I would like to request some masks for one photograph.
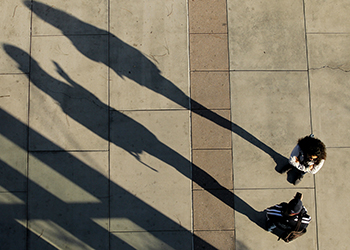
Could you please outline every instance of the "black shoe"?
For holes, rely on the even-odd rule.
[[[282,169],[278,172],[282,174],[283,174],[290,170],[292,167],[292,165],[288,164],[286,164],[286,165],[282,167]]]
[[[293,184],[296,185],[298,185],[301,181],[303,179],[303,175],[301,175],[297,177]]]
[[[268,232],[272,232],[272,230],[276,228],[276,225],[272,222],[269,220],[267,220],[266,225],[266,229]]]

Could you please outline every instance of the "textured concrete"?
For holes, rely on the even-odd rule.
[[[204,249],[236,250],[305,249],[311,250],[348,249],[349,222],[344,212],[350,205],[347,198],[349,191],[348,175],[349,131],[349,48],[350,42],[348,14],[350,6],[346,0],[332,1],[300,0],[295,1],[221,0],[111,0],[41,1],[4,0],[2,6],[0,49],[0,246],[5,249]],[[290,199],[298,191],[304,194],[303,202],[312,218],[307,234],[287,244],[265,230],[265,208]],[[325,165],[316,175],[307,174],[297,187],[290,184],[290,174],[280,174],[277,170],[285,164],[298,139],[312,133],[326,143],[328,156]]]

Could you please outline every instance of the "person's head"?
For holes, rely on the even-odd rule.
[[[316,163],[314,164],[319,164],[322,159],[326,160],[326,148],[323,142],[320,140],[311,136],[307,136],[303,138],[300,138],[298,141],[299,148],[300,147],[304,154],[305,160],[309,161],[313,161]]]
[[[293,216],[299,214],[301,211],[303,207],[302,200],[302,194],[298,192],[297,192],[293,199],[288,203],[287,208],[286,214],[289,216]]]

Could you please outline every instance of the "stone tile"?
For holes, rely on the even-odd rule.
[[[298,139],[310,133],[309,109],[307,78],[306,72],[233,72],[231,75],[231,83],[233,134],[234,170],[234,179],[235,187],[239,188],[276,187],[286,187],[290,185],[274,168],[278,165],[285,164],[297,142]],[[300,185],[309,187],[313,185],[312,179],[312,175],[306,175]]]
[[[308,52],[309,56],[310,70],[316,70],[326,68],[343,71],[350,71],[350,64],[348,59],[350,55],[350,53],[348,49],[350,45],[350,34],[308,34]]]
[[[62,148],[66,150],[102,150],[107,149],[108,132],[107,79],[107,68],[101,64],[91,61],[77,51],[74,45],[65,37],[50,36],[33,38],[32,53],[33,58],[32,63],[31,81],[30,122],[31,126],[35,131],[39,131],[41,135],[30,132],[30,150],[54,150]],[[73,39],[76,46],[80,45],[86,49],[90,48],[90,53],[100,53],[99,57],[106,61],[107,55],[107,38],[103,36],[78,36]],[[42,136],[48,139],[43,140]]]
[[[7,49],[3,46],[10,45],[22,48],[25,52],[29,53],[30,43],[30,21],[31,17],[30,10],[23,5],[21,0],[14,0],[12,1],[3,1],[1,5],[2,13],[0,21],[1,46],[0,53],[0,73],[20,73],[23,69],[27,74],[29,71],[29,57],[24,53],[18,56],[23,68],[22,70],[17,69],[17,65],[9,55],[10,51],[8,51],[9,47]]]
[[[213,190],[209,192],[204,190],[193,190],[193,203],[194,225],[194,230],[230,230],[234,229],[233,199],[233,192],[226,190]],[[227,201],[229,201],[227,205]]]
[[[190,176],[191,164],[189,160],[190,151],[189,142],[189,132],[188,111],[127,111],[123,112],[113,111],[111,115],[111,180],[115,185],[111,187],[111,218],[127,218],[132,222],[116,219],[111,221],[111,231],[170,230],[190,230],[191,224],[191,183]]]
[[[33,2],[33,11],[36,15],[33,15],[33,35],[58,35],[62,34],[66,35],[77,34],[90,34],[88,35],[106,33],[108,16],[107,15],[108,11],[107,10],[108,6],[107,1],[95,0],[90,1],[88,5],[84,0],[71,1],[65,0],[58,2],[54,0],[44,0],[45,3],[36,1]],[[29,1],[25,1],[24,3],[29,9]]]
[[[281,245],[283,245],[283,249],[289,250],[290,249],[296,250],[302,248],[317,250],[316,237],[316,223],[314,190],[310,189],[265,189],[263,190],[236,190],[235,207],[235,218],[236,238],[237,244],[243,245],[248,249],[281,249]],[[307,209],[309,215],[313,218],[307,229],[307,233],[301,237],[286,245],[283,241],[277,241],[278,237],[272,233],[268,233],[265,229],[260,226],[265,226],[266,216],[264,212],[263,212],[266,208],[282,202],[289,202],[297,192],[301,192],[303,195],[303,204]]]
[[[229,76],[229,72],[212,72],[209,71],[205,72],[191,72],[191,89],[192,109],[202,109],[201,105],[209,109],[230,109],[230,101]]]
[[[225,127],[230,120],[230,110],[217,110],[213,111],[207,110],[200,110],[192,113],[192,145],[193,149],[226,149],[231,148],[231,134],[229,130]],[[221,122],[225,122],[224,126]]]
[[[202,1],[189,1],[189,33],[227,33],[227,19],[226,15],[227,13],[226,5],[226,1],[222,0],[206,0]]]
[[[228,1],[229,42],[230,60],[230,66],[231,70],[306,70],[306,59],[305,38],[303,16],[303,1],[295,1],[291,2],[287,0],[278,1],[238,0]]]
[[[189,104],[188,62],[187,17],[186,1],[171,1],[153,0],[152,4],[148,1],[135,2],[126,0],[120,1],[111,0],[111,30],[110,63],[112,71],[111,78],[111,106],[119,110],[169,109],[188,108]]]
[[[306,0],[305,2],[306,26],[307,32],[349,32],[350,28],[349,27],[350,23],[348,19],[348,12],[350,5],[347,0],[339,0],[335,3],[331,1]]]
[[[151,232],[135,232],[115,233],[111,239],[111,249],[126,249],[124,250],[133,249],[161,249],[167,250],[176,249],[191,250],[192,242],[192,236],[190,232],[156,232]]]
[[[0,162],[0,191],[26,191],[26,182],[27,154],[26,150],[27,146],[27,127],[26,127],[28,115],[28,89],[29,79],[24,75],[1,75],[0,78],[0,106],[1,110],[0,117]]]
[[[26,212],[26,205],[25,203],[26,199],[26,195],[23,193],[0,193],[0,205],[1,209],[0,224],[1,222],[0,232],[1,236],[0,241],[1,247],[5,249],[26,249]]]
[[[65,248],[73,246],[77,249],[104,249],[108,248],[109,235],[108,230],[108,221],[109,203],[107,198],[109,193],[108,168],[107,160],[108,156],[107,152],[76,152],[72,153],[62,152],[51,153],[34,153],[30,155],[29,164],[29,196],[28,200],[29,220],[29,229],[35,234],[29,240],[29,245],[31,249],[37,249],[38,237],[52,244],[58,248]]]
[[[217,189],[224,188],[231,189],[233,188],[232,161],[232,155],[231,150],[193,150],[192,155],[193,160],[192,161],[195,166],[192,167],[192,171],[193,189],[199,189],[203,188],[208,189]],[[206,173],[214,179],[209,178],[205,173]]]
[[[349,106],[347,101],[350,97],[350,93],[349,89],[345,87],[348,82],[348,73],[340,70],[324,69],[310,72],[310,76],[312,99],[312,113],[314,134],[324,142],[327,147],[340,147],[349,146],[350,144],[349,138],[343,135],[349,134],[349,130],[346,125],[349,121]]]
[[[215,249],[228,250],[232,250],[236,249],[235,246],[234,232],[232,231],[195,231],[194,242],[194,248],[195,250],[204,249]]]
[[[190,34],[190,67],[191,71],[202,70],[228,70],[229,66],[228,63],[228,47],[227,34]]]
[[[350,54],[347,49],[350,44],[350,35],[309,35],[310,80],[311,89],[312,113],[314,133],[329,147],[340,146],[349,146],[350,142],[348,138],[343,135],[348,134],[349,130],[345,124],[349,121],[349,107],[347,103],[350,93],[347,87],[348,83],[348,72],[350,69],[350,65],[348,61]]]
[[[325,164],[316,177],[316,184],[317,188],[316,192],[319,241],[319,249],[330,249],[336,247],[340,249],[346,249],[350,242],[346,235],[350,228],[348,221],[344,213],[344,208],[349,207],[350,205],[349,199],[347,199],[350,188],[349,181],[348,183],[349,170],[347,166],[349,162],[348,156],[350,152],[350,148],[328,148],[328,156]]]

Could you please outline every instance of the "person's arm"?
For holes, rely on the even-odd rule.
[[[300,156],[301,150],[298,143],[292,151],[289,160],[289,164],[293,166],[299,170],[305,172],[305,166],[304,166],[300,163],[300,159],[298,159],[299,154]]]
[[[322,159],[319,164],[315,166],[315,164],[310,171],[312,174],[316,174],[322,167],[325,161],[326,160]]]

